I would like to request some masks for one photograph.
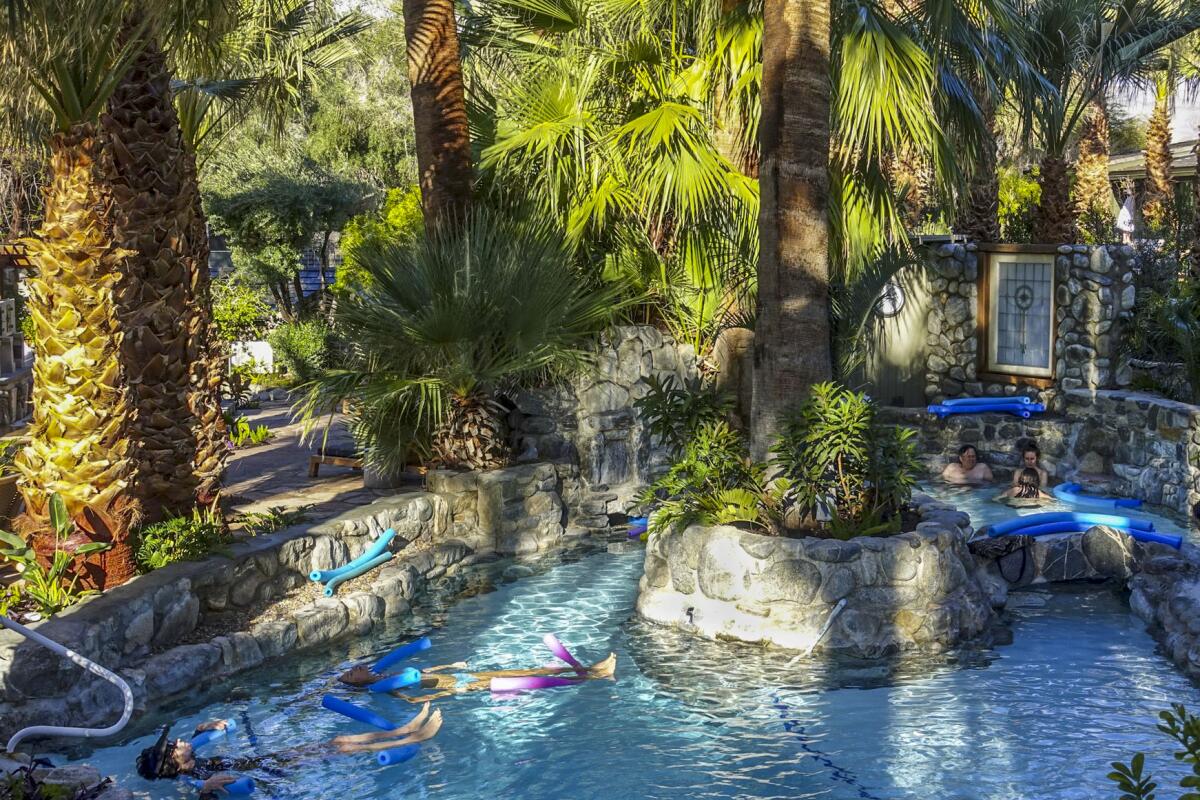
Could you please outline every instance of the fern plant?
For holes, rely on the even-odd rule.
[[[136,555],[138,566],[145,573],[178,561],[200,559],[214,552],[222,552],[228,542],[228,535],[224,520],[215,501],[211,506],[193,509],[190,515],[173,516],[139,530],[139,545]]]

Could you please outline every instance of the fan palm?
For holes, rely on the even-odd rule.
[[[368,463],[386,473],[402,467],[408,449],[430,444],[437,461],[451,467],[483,468],[501,465],[508,454],[498,397],[517,386],[586,366],[589,338],[611,323],[627,302],[623,284],[597,289],[566,267],[566,252],[560,236],[551,226],[502,221],[483,210],[475,210],[460,228],[439,228],[411,245],[382,245],[358,251],[358,266],[370,275],[367,293],[338,304],[337,323],[350,347],[342,366],[306,385],[307,394],[298,411],[310,424],[347,399],[353,404],[355,429]]]

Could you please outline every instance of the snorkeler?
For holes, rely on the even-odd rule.
[[[338,736],[328,742],[320,742],[265,756],[234,758],[197,758],[192,743],[184,739],[168,739],[169,726],[165,726],[155,744],[142,750],[136,761],[137,772],[145,779],[188,777],[202,780],[201,797],[213,797],[225,792],[224,787],[237,780],[237,776],[228,773],[262,769],[270,772],[273,765],[283,765],[333,754],[346,754],[393,749],[425,741],[436,735],[442,724],[441,710],[431,712],[428,702],[412,720],[397,729],[362,734]],[[224,730],[228,723],[221,721],[203,723],[195,728],[194,735],[213,730]]]
[[[1014,485],[993,499],[1000,502],[1009,501],[1019,501],[1009,505],[1035,505],[1044,500],[1053,500],[1052,496],[1041,490],[1041,476],[1036,468],[1026,467],[1018,471]]]
[[[467,662],[459,662],[427,668],[420,671],[421,677],[420,683],[415,685],[432,693],[413,697],[396,692],[392,693],[410,702],[426,702],[448,696],[490,689],[492,678],[515,678],[549,676],[560,676],[566,678],[577,678],[581,681],[611,678],[615,673],[616,656],[611,652],[607,658],[581,671],[571,667],[559,668],[555,667],[543,668],[487,671],[475,673],[463,672],[445,672],[449,670],[466,670]],[[366,687],[381,680],[385,677],[375,673],[366,664],[359,664],[344,673],[337,679],[348,686]]]

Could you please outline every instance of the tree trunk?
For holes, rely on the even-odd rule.
[[[997,171],[997,148],[995,134],[995,104],[986,86],[976,85],[975,92],[982,114],[984,131],[979,157],[970,174],[956,230],[973,242],[999,242],[1001,237],[998,214],[999,208],[999,183]]]
[[[1033,232],[1036,243],[1055,244],[1074,243],[1078,238],[1075,215],[1070,199],[1070,178],[1066,161],[1061,157],[1048,154],[1042,158],[1040,165],[1039,183],[1041,194]]]
[[[50,179],[45,198],[45,215],[35,237],[23,241],[35,270],[28,279],[28,308],[36,327],[32,418],[29,427],[30,441],[15,460],[27,509],[17,526],[38,544],[53,546],[54,534],[49,527],[50,495],[60,494],[72,519],[102,517],[112,549],[103,556],[109,584],[116,584],[136,573],[129,531],[139,512],[126,495],[135,469],[131,459],[135,411],[121,356],[122,327],[116,300],[126,255],[111,238],[113,200],[103,181],[112,173],[108,152],[94,125],[81,124],[50,139]]]
[[[1197,133],[1197,143],[1193,149],[1193,153],[1198,167],[1192,181],[1193,201],[1193,226],[1191,248],[1192,269],[1194,278],[1200,278],[1200,129]]]
[[[763,106],[761,126],[761,252],[758,270],[758,310],[754,350],[754,386],[751,427],[752,452],[755,458],[764,459],[778,432],[784,410],[802,401],[810,385],[832,377],[829,284],[828,210],[830,131],[830,0],[766,0],[764,11],[764,39]]]
[[[1161,232],[1170,224],[1173,208],[1173,197],[1171,181],[1171,164],[1170,93],[1160,90],[1156,94],[1155,105],[1148,124],[1145,155],[1146,179],[1142,216],[1148,230],[1157,233]]]
[[[122,325],[121,354],[132,400],[137,410],[130,454],[135,468],[131,490],[148,522],[158,521],[166,511],[182,514],[195,504],[197,484],[192,467],[196,447],[191,433],[198,423],[190,403],[189,330],[181,322],[189,316],[189,233],[192,210],[182,188],[188,177],[184,162],[184,148],[171,95],[170,79],[161,50],[152,41],[143,48],[112,95],[102,124],[112,148],[110,187],[114,197],[112,234],[115,246],[130,251],[117,293]]]
[[[1109,127],[1106,107],[1102,97],[1091,104],[1082,122],[1076,164],[1073,200],[1079,225],[1093,243],[1101,243],[1111,239],[1116,205],[1109,178]]]
[[[469,132],[453,0],[403,0],[403,7],[408,67],[413,109],[417,162],[426,228],[432,230],[441,220],[462,218],[470,202],[472,174]]]

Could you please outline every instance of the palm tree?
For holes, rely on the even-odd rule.
[[[472,185],[471,145],[453,0],[403,0],[403,11],[413,110],[417,162],[426,225],[431,229],[442,221],[461,218],[469,207]]]
[[[1100,242],[1108,241],[1115,202],[1109,179],[1109,124],[1105,99],[1102,95],[1092,102],[1081,123],[1075,169],[1075,182],[1072,193],[1076,216],[1082,229],[1090,240]]]
[[[430,446],[436,460],[445,466],[477,469],[501,466],[508,457],[503,411],[496,400],[519,386],[573,371],[587,363],[589,339],[612,323],[630,301],[621,283],[598,289],[568,267],[560,230],[540,220],[530,223],[505,222],[477,208],[458,226],[441,226],[410,245],[387,244],[356,250],[357,265],[371,276],[366,293],[340,302],[335,316],[346,340],[352,343],[341,366],[310,382],[300,411],[310,425],[348,399],[353,407],[355,432],[369,465],[386,474],[403,468],[408,452]]]
[[[762,194],[760,219],[761,251],[758,272],[758,313],[754,350],[755,360],[751,431],[753,457],[764,459],[781,426],[783,412],[805,394],[811,385],[831,378],[832,371],[829,301],[829,172],[831,104],[830,63],[830,5],[828,0],[767,0],[764,9],[764,31],[760,185]]]
[[[36,272],[28,279],[28,307],[36,328],[33,409],[29,443],[16,458],[27,509],[19,525],[43,552],[56,544],[49,528],[50,497],[61,496],[71,517],[94,538],[113,543],[103,558],[108,582],[119,583],[136,573],[128,532],[139,511],[126,494],[135,469],[132,447],[136,414],[121,353],[124,330],[121,307],[127,272],[127,253],[113,237],[119,200],[108,181],[113,174],[112,155],[97,119],[136,52],[138,29],[117,43],[122,10],[113,3],[45,0],[26,5],[19,20],[10,16],[2,30],[5,59],[17,67],[4,87],[6,105],[39,112],[37,119],[48,119],[49,177],[44,218],[35,235],[23,242]],[[33,86],[41,107],[27,89]]]
[[[1169,224],[1173,208],[1171,137],[1171,111],[1174,84],[1177,77],[1175,69],[1169,66],[1155,77],[1155,102],[1147,127],[1145,152],[1146,180],[1142,210],[1144,222],[1150,231],[1158,232],[1164,230]]]

